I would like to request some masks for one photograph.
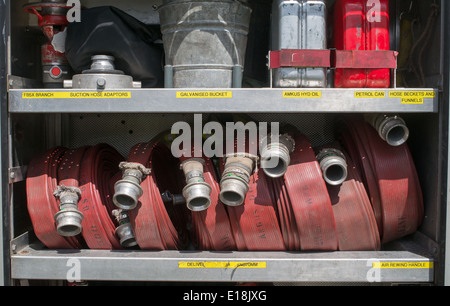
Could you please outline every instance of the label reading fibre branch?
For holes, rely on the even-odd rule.
[[[22,97],[24,99],[84,99],[101,98],[105,99],[118,98],[127,98],[127,99],[131,98],[131,92],[127,91],[104,91],[98,92],[94,91],[90,92],[85,92],[78,91],[74,92],[23,92]]]

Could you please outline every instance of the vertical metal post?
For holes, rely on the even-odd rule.
[[[9,1],[0,1],[0,27],[5,30],[0,34],[4,36],[0,40],[0,123],[1,143],[0,154],[1,158],[0,165],[0,194],[1,198],[0,209],[0,237],[2,237],[0,244],[0,286],[10,285],[9,266],[10,266],[9,245],[10,241],[9,226],[9,216],[8,212],[9,200],[9,194],[8,187],[9,183],[8,170],[9,151],[8,140],[8,123],[7,82],[7,67],[8,49],[7,42],[9,38]]]
[[[450,5],[449,1],[441,1],[443,12],[442,16],[444,25],[443,29],[444,33],[442,42],[444,46],[442,49],[444,53],[443,60],[444,70],[443,93],[443,98],[441,102],[446,112],[443,112],[443,116],[447,116],[447,125],[450,119],[450,109],[449,105],[450,101],[450,28]],[[447,190],[445,200],[445,204],[442,213],[445,214],[445,218],[441,218],[445,226],[445,255],[442,261],[441,267],[444,268],[444,282],[445,286],[450,286],[450,183],[450,163],[448,162],[450,157],[450,151],[448,151],[448,144],[450,143],[450,139],[447,139],[447,143],[446,147],[448,156],[447,161],[447,185],[446,183]],[[449,124],[446,128],[450,128]],[[446,135],[449,137],[450,133]]]
[[[169,65],[165,65],[164,70],[164,84],[165,88],[173,88],[173,66]]]

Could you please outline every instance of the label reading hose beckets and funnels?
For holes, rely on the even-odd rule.
[[[434,91],[392,91],[388,94],[390,98],[401,98],[401,103],[404,104],[423,104],[425,98],[435,98],[436,95]]]
[[[283,98],[321,98],[322,96],[322,92],[320,91],[284,91],[283,94]]]
[[[131,92],[127,91],[102,91],[98,92],[94,91],[90,92],[86,91],[86,92],[77,91],[75,92],[23,92],[22,97],[24,99],[87,99],[98,98],[102,99],[123,98],[127,99],[131,98]]]
[[[175,94],[177,98],[232,98],[232,91],[179,91]]]

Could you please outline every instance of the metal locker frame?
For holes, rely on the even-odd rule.
[[[1,135],[1,179],[0,234],[3,238],[0,247],[2,262],[0,266],[0,285],[11,285],[13,279],[66,279],[68,259],[79,259],[86,280],[145,281],[225,281],[318,282],[367,282],[367,274],[373,261],[404,261],[434,263],[433,257],[422,255],[410,251],[394,252],[385,251],[381,252],[318,253],[295,255],[288,252],[235,252],[231,253],[201,252],[161,252],[133,251],[133,256],[127,251],[116,252],[93,250],[83,250],[79,252],[46,250],[36,241],[31,232],[11,238],[12,195],[10,174],[21,170],[11,168],[10,114],[73,113],[114,113],[118,112],[129,113],[143,112],[148,113],[180,113],[180,108],[175,99],[176,89],[132,90],[134,104],[125,106],[121,100],[112,100],[99,104],[96,99],[86,99],[81,106],[66,98],[57,98],[45,101],[31,101],[24,98],[25,89],[13,89],[9,85],[8,74],[10,22],[9,18],[10,1],[0,1],[0,24],[7,34],[0,41],[0,87],[1,109],[0,119]],[[447,183],[450,178],[448,143],[448,130],[450,94],[450,2],[442,1],[443,26],[445,39],[442,48],[445,60],[443,92],[441,98],[427,99],[423,105],[405,106],[389,98],[389,109],[377,106],[373,99],[354,99],[354,90],[321,89],[322,99],[308,98],[299,103],[295,101],[280,107],[282,89],[231,89],[233,97],[225,107],[219,100],[204,100],[188,101],[181,111],[185,113],[206,112],[218,113],[225,112],[268,112],[287,113],[298,111],[307,113],[365,112],[383,111],[409,113],[434,113],[441,112],[440,163],[444,168],[440,181],[442,190],[441,199],[441,224],[450,223],[450,210],[447,210],[449,189]],[[450,265],[444,263],[450,261],[450,227],[441,227],[441,235],[445,238],[439,246],[439,264],[432,269],[412,269],[386,271],[380,282],[392,283],[429,283],[450,285]],[[186,269],[180,269],[180,261],[213,261],[254,261],[267,263],[267,268],[249,273],[231,269],[217,269],[201,270],[195,275]],[[346,102],[335,109],[331,105],[337,100]],[[156,102],[150,106],[144,102],[150,97]],[[245,105],[238,103],[242,98],[249,102]],[[66,92],[69,90],[60,89],[52,92]]]

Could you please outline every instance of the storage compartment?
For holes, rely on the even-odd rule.
[[[7,60],[8,94],[4,103],[3,134],[4,174],[3,189],[8,191],[3,204],[3,224],[6,284],[60,281],[63,285],[78,280],[94,284],[99,281],[160,283],[189,282],[228,283],[255,282],[274,285],[323,283],[382,284],[425,284],[442,285],[444,281],[447,201],[448,88],[444,83],[448,78],[444,50],[448,42],[448,4],[443,1],[380,1],[389,5],[389,45],[371,49],[377,51],[398,52],[397,69],[373,66],[366,68],[336,68],[333,57],[336,51],[350,51],[335,41],[340,32],[335,26],[336,7],[348,3],[375,2],[362,9],[360,17],[370,19],[378,1],[244,1],[251,9],[248,34],[237,25],[239,35],[246,35],[245,59],[221,36],[214,36],[216,44],[225,43],[228,54],[238,57],[226,63],[228,85],[215,88],[167,86],[168,77],[180,72],[166,68],[174,63],[161,60],[159,69],[164,69],[166,86],[146,86],[104,87],[111,74],[103,66],[91,73],[93,87],[72,87],[46,88],[40,51],[45,38],[35,16],[22,10],[27,1],[7,1],[8,56]],[[187,193],[182,193],[190,178],[178,166],[183,160],[170,156],[171,143],[177,135],[168,135],[173,126],[190,126],[197,137],[207,139],[205,125],[219,122],[253,122],[261,128],[261,123],[276,123],[296,129],[307,138],[297,137],[296,145],[289,150],[289,140],[283,143],[289,152],[291,168],[310,150],[313,165],[317,171],[333,229],[331,238],[326,231],[326,210],[322,208],[316,216],[306,209],[304,222],[290,203],[299,203],[303,186],[318,186],[295,182],[295,172],[286,187],[282,178],[272,178],[264,174],[259,164],[250,170],[249,189],[244,191],[245,203],[254,210],[226,205],[218,201],[223,171],[222,159],[203,157],[205,171],[201,181],[213,186],[206,205],[204,201],[195,208],[186,206]],[[388,236],[392,229],[387,225],[383,228],[372,208],[374,195],[369,192],[366,173],[343,140],[344,119],[359,118],[383,146],[390,147],[364,118],[379,114],[406,124],[409,137],[403,148],[409,152],[418,178],[414,202],[418,212],[412,225],[397,215],[396,235]],[[50,220],[60,207],[56,197],[35,208],[39,213],[31,212],[29,178],[45,183],[34,163],[37,157],[58,146],[58,166],[65,166],[63,154],[82,148],[104,144],[114,151],[113,166],[97,177],[106,186],[97,186],[94,179],[79,178],[80,201],[86,200],[84,187],[109,191],[98,195],[108,200],[105,218],[98,223],[90,223],[90,211],[100,207],[76,205],[86,219],[68,225],[82,225],[84,232],[75,237],[63,237],[56,232],[56,222],[45,229],[43,220]],[[337,202],[344,197],[342,182],[334,189],[322,179],[317,152],[332,145],[343,150],[347,159],[350,178],[362,176],[352,188],[362,190],[367,215],[374,223],[360,222],[364,228],[351,228],[351,242],[338,242],[347,229],[339,226]],[[153,170],[138,180],[139,184],[149,176],[159,184],[145,204],[143,198],[137,208],[119,220],[112,212],[115,183],[125,179],[117,161],[136,161],[132,156],[157,137],[167,146],[157,152],[151,164],[143,164]],[[159,31],[159,7],[163,1],[101,1],[87,0],[81,2],[86,8],[109,4]],[[365,81],[376,69],[389,72],[382,87],[376,81],[370,86],[335,86],[342,71],[350,79],[363,72]],[[326,13],[314,20],[316,11],[309,8],[304,13],[310,18],[302,19],[297,7],[295,17],[284,7],[282,19],[272,10],[287,5],[300,5],[307,6],[311,2]],[[299,42],[281,29],[292,27],[298,28],[299,38],[303,37],[313,22],[326,25],[326,37],[316,33]],[[166,223],[165,206],[188,218],[152,231],[153,222]],[[137,242],[122,246],[116,227],[129,223],[134,233],[122,231]],[[199,75],[202,82],[212,80],[199,72],[205,63],[198,63],[193,74],[181,81],[168,80],[174,84],[192,82]],[[129,74],[136,81],[140,81],[121,64],[120,54],[115,54],[117,66],[110,70],[121,76]],[[392,178],[379,177],[377,183],[385,180],[400,185],[406,179],[391,172]],[[229,239],[219,247],[219,228],[228,227]],[[375,236],[373,243],[357,245],[366,230]],[[307,58],[296,57],[307,53],[321,60],[317,66],[306,65]],[[301,226],[311,222],[310,235],[299,235]],[[280,51],[280,66],[272,67],[274,51]],[[45,186],[35,185],[36,197],[43,197]],[[68,277],[70,268],[78,269],[80,279]],[[291,60],[283,63],[283,51],[290,49]],[[169,42],[179,43],[183,36],[176,32]],[[193,23],[198,27],[221,27],[201,22]],[[372,55],[354,53],[354,59]],[[94,164],[86,165],[86,169],[99,170]],[[162,209],[153,215],[145,209]],[[287,26],[287,16],[297,20]],[[60,185],[61,181],[50,180],[48,184]],[[378,152],[376,147],[370,147],[368,153]],[[66,79],[80,73],[72,71]],[[47,241],[55,242],[55,246],[46,245]],[[55,163],[51,171],[59,171]],[[181,1],[169,1],[172,6]],[[243,64],[243,71],[235,67]],[[148,216],[157,216],[151,222]]]

